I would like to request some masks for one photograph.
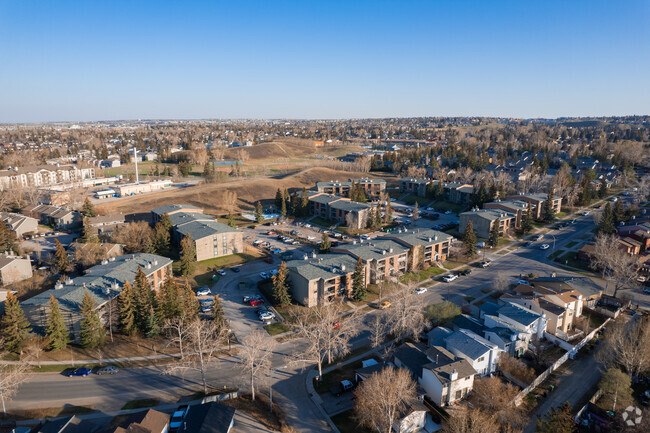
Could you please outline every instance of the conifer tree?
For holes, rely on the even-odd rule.
[[[536,432],[543,433],[572,433],[577,431],[572,409],[569,403],[567,402],[556,408],[551,408],[544,418],[538,418],[536,428]]]
[[[614,205],[613,210],[613,222],[615,226],[617,226],[622,222],[624,221],[625,216],[625,212],[623,206],[622,200],[617,200]]]
[[[105,331],[101,324],[99,316],[95,310],[96,306],[95,302],[88,290],[86,290],[82,301],[81,311],[82,319],[80,325],[81,329],[80,333],[81,343],[84,348],[93,348],[103,343],[105,338]]]
[[[186,282],[182,290],[183,312],[183,317],[190,321],[196,319],[199,313],[199,303],[197,298],[189,283]]]
[[[146,320],[145,331],[145,336],[148,338],[155,338],[160,334],[159,319],[153,306],[149,310]]]
[[[12,251],[16,254],[20,254],[20,250],[19,245],[16,234],[13,230],[12,231],[9,227],[5,222],[0,220],[0,252],[8,251]]]
[[[532,206],[529,202],[527,210],[523,215],[522,222],[522,232],[525,234],[531,231],[533,227]]]
[[[173,278],[168,278],[163,284],[158,293],[158,315],[161,320],[170,319],[181,316],[183,312],[184,307],[180,289]]]
[[[4,339],[4,346],[7,351],[17,353],[21,353],[25,341],[29,333],[30,325],[25,316],[16,296],[10,290],[4,303],[5,313],[0,319],[0,334]]]
[[[494,222],[492,227],[490,231],[489,238],[488,242],[491,247],[495,247],[498,245],[500,234],[500,220],[498,217]]]
[[[321,242],[319,246],[319,252],[322,253],[327,253],[330,251],[331,247],[331,242],[329,236],[325,233],[323,233]]]
[[[126,335],[134,335],[137,331],[137,325],[136,321],[137,309],[133,286],[127,281],[126,281],[118,298],[120,323],[121,332]]]
[[[465,229],[465,233],[463,234],[464,254],[470,257],[475,255],[477,250],[477,241],[476,236],[473,229],[473,225],[470,219],[467,224]]]
[[[273,294],[274,300],[277,304],[283,306],[291,304],[291,296],[289,292],[289,287],[287,279],[288,272],[285,261],[284,263],[283,261],[278,269],[277,274],[272,277],[273,289]]]
[[[256,203],[256,207],[254,213],[255,219],[257,223],[262,223],[264,220],[263,209],[261,204],[259,201]]]
[[[82,206],[82,208],[81,212],[83,216],[87,218],[90,217],[95,217],[96,215],[95,211],[94,206],[90,201],[88,197],[87,196]]]
[[[367,295],[367,290],[365,282],[365,268],[361,259],[359,258],[355,266],[354,272],[352,276],[352,296],[355,301],[364,301]]]
[[[284,219],[287,215],[287,202],[284,200],[281,201],[280,210],[281,215]]]
[[[542,212],[543,218],[545,222],[551,222],[554,220],[553,199],[553,193],[552,189],[549,189],[546,199],[543,204]]]
[[[384,223],[388,224],[392,223],[392,208],[390,198],[391,197],[387,196],[386,205],[384,215]]]
[[[80,241],[84,243],[98,243],[99,239],[94,232],[94,228],[90,224],[88,218],[84,218],[83,223],[83,232]]]
[[[213,301],[213,305],[212,316],[213,320],[217,325],[219,329],[223,329],[226,323],[225,315],[221,299],[219,295],[215,295]]]
[[[614,215],[610,203],[606,203],[606,204],[599,223],[598,226],[598,232],[602,234],[611,234],[615,232]]]
[[[415,224],[419,218],[419,206],[417,201],[416,200],[413,210],[412,215],[412,219]]]
[[[231,213],[229,213],[228,216],[228,226],[233,227],[231,228],[236,228],[236,224],[235,222],[234,215]]]
[[[133,289],[134,287],[135,313],[135,322],[138,329],[142,332],[146,332],[147,326],[147,322],[149,314],[149,310],[154,307],[154,293],[148,280],[141,268],[138,268],[138,272],[136,274]]]
[[[307,191],[305,187],[303,187],[301,196],[300,207],[300,215],[301,217],[305,217],[309,215],[309,203]]]
[[[606,181],[603,180],[600,185],[600,186],[598,190],[598,194],[599,198],[605,198],[609,193],[607,186]]]
[[[164,213],[161,218],[159,222],[168,232],[170,231],[173,225],[170,216],[166,213]]]
[[[70,267],[70,263],[69,258],[65,249],[58,239],[55,239],[55,264],[57,271],[63,275],[65,275]]]
[[[181,241],[180,262],[180,271],[182,275],[187,277],[193,273],[195,268],[196,252],[194,241],[191,235],[187,234]]]
[[[49,303],[49,310],[47,318],[46,335],[48,342],[48,348],[53,351],[65,349],[70,340],[69,334],[66,328],[63,317],[60,310],[58,301],[51,295]]]
[[[276,193],[275,200],[275,204],[277,209],[279,209],[282,207],[282,203],[284,200],[284,198],[280,189],[278,188]]]
[[[439,180],[437,184],[436,185],[436,190],[435,197],[440,200],[440,199],[444,198],[444,188],[442,180]]]

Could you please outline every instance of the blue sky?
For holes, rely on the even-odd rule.
[[[0,122],[74,121],[149,118],[332,118],[470,115],[526,117],[650,114],[650,1],[646,0],[442,1],[308,1],[108,1],[0,0]]]

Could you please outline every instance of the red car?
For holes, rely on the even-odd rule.
[[[341,322],[335,322],[333,325],[333,329],[336,329],[340,327],[341,326]]]
[[[256,298],[249,301],[249,303],[251,306],[255,306],[259,305],[264,304],[264,300],[260,298]]]
[[[265,233],[270,236],[275,235],[277,235],[277,232],[273,231],[268,231],[270,232]]]

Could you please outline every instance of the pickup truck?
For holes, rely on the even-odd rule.
[[[330,393],[335,396],[339,396],[344,393],[353,389],[354,385],[351,381],[347,380],[342,380],[336,385],[331,388],[330,389]]]

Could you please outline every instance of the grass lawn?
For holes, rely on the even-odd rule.
[[[549,255],[549,259],[553,259],[564,253],[564,250],[558,250]]]
[[[569,242],[566,246],[566,248],[570,248],[578,244],[580,242],[576,241],[573,241]]]
[[[452,212],[457,213],[461,212],[465,208],[463,205],[450,202],[442,200],[438,200],[431,203],[430,206],[438,211],[442,211],[444,212],[448,210]]]
[[[420,283],[421,282],[432,278],[445,272],[447,270],[433,266],[432,266],[426,269],[415,273],[409,272],[401,276],[399,280],[403,283],[412,282]]]
[[[199,287],[215,283],[219,279],[213,279],[213,272],[215,268],[221,268],[235,266],[264,257],[263,253],[258,249],[246,247],[247,253],[239,253],[221,257],[206,260],[196,263],[194,274],[190,277],[190,282],[193,287]],[[172,265],[174,272],[179,272],[180,261],[175,261]]]
[[[349,410],[333,416],[329,419],[336,425],[337,429],[342,433],[372,433],[373,431],[365,427],[359,425],[355,418],[354,410]]]
[[[281,322],[278,322],[264,326],[264,328],[267,332],[269,335],[273,336],[281,334],[290,331],[290,328],[283,323]]]
[[[470,262],[473,260],[471,258],[459,257],[458,257],[454,259],[456,260],[448,260],[444,262],[444,264],[445,268],[450,269],[455,269],[461,266],[465,266]]]
[[[235,215],[233,215],[234,222],[237,227],[244,227],[253,225],[257,225],[257,223],[248,219],[244,218],[239,214]],[[228,225],[229,221],[230,220],[226,217],[219,217],[221,218],[217,218],[217,221],[224,224]]]
[[[502,255],[504,255],[509,253],[512,252],[507,249],[503,249],[499,251],[495,254]]]
[[[325,219],[321,217],[316,216],[309,221],[311,222],[309,223],[318,225],[322,227],[328,228],[334,225],[335,223],[331,221]]]
[[[140,399],[132,400],[126,403],[120,410],[125,410],[145,408],[152,407],[157,405],[159,401],[158,399],[150,398]]]
[[[425,197],[421,197],[414,195],[410,194],[410,195],[405,196],[401,201],[409,205],[414,205],[416,201],[417,203],[418,201],[419,208],[424,202],[428,202],[428,201]]]
[[[554,259],[555,261],[562,264],[587,271],[592,271],[587,263],[580,260],[576,259],[576,252],[567,252],[567,253]]]

